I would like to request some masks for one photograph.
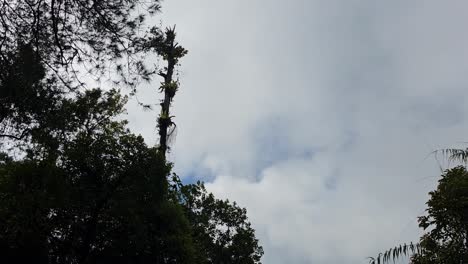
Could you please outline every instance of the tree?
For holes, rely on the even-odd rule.
[[[159,0],[144,1],[140,0],[109,0],[105,1],[91,0],[27,0],[9,1],[5,0],[0,3],[2,12],[0,12],[0,53],[1,63],[8,62],[8,53],[17,49],[19,45],[27,44],[32,46],[37,56],[41,58],[45,66],[68,84],[76,78],[75,72],[77,64],[85,65],[90,73],[101,75],[106,69],[105,65],[114,65],[116,69],[131,65],[134,70],[138,71],[141,66],[140,47],[142,36],[139,32],[147,33],[151,29],[145,23],[146,17],[159,11],[160,7]],[[158,29],[153,26],[152,31]]]
[[[246,210],[237,206],[236,203],[215,199],[213,194],[207,192],[203,184],[199,182],[197,184],[183,185],[176,174],[174,175],[172,188],[174,202],[182,204],[192,228],[193,237],[198,253],[196,262],[209,264],[237,263],[254,264],[259,263],[263,252],[262,247],[258,245],[258,241],[255,237],[255,233],[247,219]],[[167,28],[163,35],[154,34],[157,38],[145,44],[150,50],[154,49],[167,62],[167,66],[158,73],[165,80],[161,83],[160,91],[164,93],[164,98],[161,103],[161,112],[158,118],[158,125],[160,141],[158,148],[159,153],[166,159],[166,154],[169,150],[168,139],[174,131],[175,125],[170,114],[171,103],[179,87],[178,80],[173,80],[174,70],[180,59],[187,54],[186,50],[175,41],[176,33],[175,28]]]
[[[203,183],[199,182],[195,184],[185,185],[181,184],[176,178],[173,186],[174,198],[182,204],[192,226],[193,236],[199,255],[198,257],[199,263],[208,264],[218,264],[236,263],[255,264],[259,263],[263,254],[263,250],[255,236],[255,232],[248,221],[246,214],[246,209],[239,207],[235,202],[231,203],[227,200],[220,200],[215,198],[213,194],[207,192]]]
[[[110,0],[106,1],[90,0],[20,0],[16,1],[2,0],[0,6],[0,139],[18,140],[29,137],[36,123],[35,115],[46,110],[40,106],[47,106],[46,97],[51,98],[58,94],[67,93],[71,96],[86,85],[82,80],[84,74],[98,80],[106,76],[112,84],[131,88],[134,93],[140,80],[150,80],[155,71],[146,66],[145,59],[148,53],[145,47],[150,42],[156,45],[155,40],[159,40],[162,33],[157,27],[147,25],[145,21],[146,17],[160,11],[159,0],[144,1],[140,0]]]
[[[63,99],[62,108],[57,110],[65,118],[59,128],[62,133],[35,134],[39,139],[35,145],[29,149],[27,158],[20,161],[5,158],[0,167],[0,194],[3,202],[0,206],[0,239],[3,251],[16,255],[31,253],[40,255],[51,263],[93,263],[108,256],[133,257],[153,263],[193,263],[194,249],[189,225],[181,206],[168,200],[168,187],[167,176],[171,169],[154,148],[147,147],[142,138],[133,135],[124,127],[125,121],[114,121],[115,116],[120,113],[125,102],[116,91],[103,93],[99,90],[91,90],[74,99]],[[67,137],[53,137],[64,133]],[[48,137],[43,141],[42,136]]]
[[[171,171],[172,165],[166,161],[167,139],[175,125],[170,116],[169,108],[179,84],[173,77],[175,67],[186,52],[175,40],[175,29],[169,29],[164,32],[155,27],[147,27],[138,34],[144,23],[145,14],[136,13],[138,9],[150,14],[159,9],[159,1],[117,0],[108,1],[58,0],[1,1],[0,26],[0,144],[6,143],[0,151],[0,251],[0,257],[15,257],[14,262],[20,262],[26,256],[33,256],[35,263],[183,263],[259,263],[263,252],[247,219],[245,210],[227,201],[217,200],[200,185],[183,185]],[[121,79],[112,81],[114,86],[134,89],[140,79],[149,80],[154,73],[165,78],[160,88],[165,93],[159,120],[160,147],[148,147],[141,136],[133,135],[126,127],[126,121],[117,117],[124,112],[126,99],[116,89],[105,92],[101,89],[84,89],[77,65],[99,78],[109,69],[105,64],[114,65]],[[160,70],[148,70],[142,57],[153,53],[167,61],[167,66]]]
[[[125,100],[116,90],[105,92],[97,89],[81,93],[75,98],[59,98],[61,103],[53,107],[41,127],[48,128],[32,134],[34,144],[29,147],[25,158],[17,161],[3,153],[0,165],[0,242],[0,249],[8,255],[17,256],[23,254],[42,256],[43,263],[102,263],[108,261],[110,256],[118,257],[120,261],[147,263],[259,263],[263,252],[247,219],[245,210],[230,202],[216,199],[212,194],[208,194],[202,184],[183,185],[174,174],[170,185],[168,178],[171,168],[160,154],[159,150],[145,145],[143,138],[131,134],[125,127],[126,121],[116,121],[115,117],[123,111]]]
[[[430,197],[428,203],[427,215],[418,218],[419,226],[428,232],[421,237],[418,246],[413,244],[400,246],[390,250],[380,255],[376,258],[371,258],[371,263],[385,263],[398,258],[398,257],[411,254],[411,263],[418,264],[426,264],[430,263],[449,264],[468,263],[468,172],[464,166],[459,166],[445,171],[440,180],[437,189],[429,193]]]
[[[468,148],[466,149],[445,149],[437,151],[447,156],[450,161],[457,161],[461,162],[466,163],[468,162]]]
[[[173,80],[175,68],[181,58],[187,54],[187,51],[175,41],[176,36],[175,27],[173,28],[167,28],[163,34],[158,31],[152,31],[153,36],[143,45],[145,51],[154,51],[161,56],[166,61],[167,65],[161,70],[157,74],[163,78],[159,91],[164,93],[164,97],[160,104],[161,108],[161,112],[157,120],[159,132],[159,150],[161,154],[165,158],[166,153],[169,149],[168,144],[168,139],[174,131],[175,125],[170,114],[170,109],[171,103],[179,87],[178,80]],[[168,130],[172,127],[171,131]]]

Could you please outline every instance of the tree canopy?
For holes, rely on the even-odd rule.
[[[161,36],[159,29],[145,23],[147,16],[152,15],[160,10],[160,0],[143,1],[139,0],[109,0],[105,1],[93,0],[27,0],[9,1],[5,0],[1,2],[0,27],[0,57],[2,63],[7,63],[9,59],[9,53],[16,50],[19,45],[28,44],[32,46],[37,57],[41,58],[44,65],[59,77],[70,85],[69,81],[76,81],[76,66],[81,65],[89,72],[98,75],[107,69],[106,65],[114,65],[117,70],[131,65],[130,69],[137,70],[141,65],[142,45],[149,40],[147,34]]]
[[[431,263],[444,264],[468,263],[468,172],[464,166],[460,166],[447,170],[443,173],[436,190],[430,192],[430,198],[427,203],[427,214],[418,218],[419,226],[426,231],[416,246],[412,244],[399,246],[389,250],[375,258],[371,258],[371,263],[387,263],[405,255],[411,255],[411,263],[416,264],[427,264]]]
[[[172,124],[168,108],[177,88],[177,83],[172,80],[172,73],[178,61],[186,52],[175,40],[175,32],[172,28],[165,31],[144,24],[145,17],[159,10],[159,1],[115,0],[110,1],[68,0],[21,0],[1,2],[0,21],[0,202],[0,261],[8,262],[33,261],[39,263],[260,263],[263,251],[246,216],[246,210],[231,202],[217,199],[205,189],[202,183],[184,185],[172,169],[172,164],[164,158],[168,147],[148,146],[142,137],[131,132],[122,116],[127,99],[119,90],[129,87],[134,90],[139,79],[151,80],[153,74],[165,78],[161,89],[169,99],[157,122],[161,130],[161,123],[167,118],[164,137]],[[107,70],[119,75],[119,80],[112,81],[113,89],[91,88],[82,85],[80,71],[73,67],[82,67],[99,78]],[[143,56],[161,56],[169,64],[159,70],[146,68]],[[129,67],[125,72],[121,67]]]

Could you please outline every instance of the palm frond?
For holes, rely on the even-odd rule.
[[[395,263],[395,261],[403,257],[408,257],[414,254],[419,254],[422,250],[419,244],[413,244],[412,242],[409,244],[405,244],[397,246],[386,251],[382,253],[379,253],[377,257],[369,257],[369,264],[384,264],[392,262]]]
[[[457,149],[451,148],[453,149],[445,149],[437,150],[436,153],[440,153],[445,157],[447,157],[449,161],[456,161],[466,163],[468,163],[468,148],[464,149]]]

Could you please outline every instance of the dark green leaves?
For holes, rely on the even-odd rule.
[[[27,156],[16,161],[6,154],[2,154],[0,165],[0,219],[0,237],[2,250],[15,254],[22,251],[41,255],[52,263],[94,263],[108,256],[118,256],[123,260],[132,255],[145,263],[259,263],[263,252],[247,219],[246,210],[226,200],[218,200],[201,185],[183,185],[174,174],[169,185],[171,167],[155,148],[148,147],[141,136],[134,136],[125,126],[126,122],[116,120],[116,116],[122,112],[125,100],[116,90],[105,92],[95,89],[80,93],[75,98],[57,97],[57,103],[49,113],[40,116],[38,128],[31,136],[31,144],[27,145]]]
[[[215,198],[212,194],[207,192],[203,184],[199,182],[197,184],[184,186],[180,184],[177,193],[177,197],[184,207],[186,211],[194,233],[194,239],[200,254],[199,258],[201,263],[250,263],[254,264],[259,263],[264,251],[255,237],[255,233],[249,222],[247,221],[246,210],[227,200],[220,200]]]
[[[430,192],[430,198],[428,203],[427,215],[418,218],[419,226],[428,231],[420,239],[419,244],[404,244],[389,250],[379,257],[370,259],[370,263],[374,264],[379,262],[381,258],[384,264],[405,256],[411,256],[411,263],[416,264],[422,264],[437,263],[444,264],[463,263],[468,262],[468,173],[465,167],[460,166],[445,171],[440,180],[436,190]],[[448,151],[451,153],[461,153]]]
[[[175,67],[187,51],[176,42],[174,27],[161,31],[158,27],[146,28],[145,16],[159,11],[159,1],[120,0],[98,1],[76,0],[2,1],[0,16],[0,169],[0,252],[16,257],[32,255],[41,263],[109,263],[109,259],[124,263],[259,263],[263,252],[247,219],[246,210],[231,202],[217,199],[206,191],[202,184],[184,186],[175,174],[171,174],[171,165],[165,161],[164,152],[148,146],[141,137],[131,133],[121,115],[125,112],[126,98],[116,89],[88,89],[81,81],[84,72],[95,80],[108,76],[116,87],[131,87],[133,95],[140,80],[149,81],[156,72],[165,79],[161,89],[165,94],[164,108],[157,124],[165,126],[164,141],[173,133],[175,126],[169,113],[170,102],[178,90],[178,80],[172,80]],[[151,53],[162,57],[168,64],[160,71],[147,68],[145,60]]]

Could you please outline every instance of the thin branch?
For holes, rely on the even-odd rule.
[[[25,129],[21,134],[22,135],[18,136],[7,134],[0,134],[0,138],[9,138],[17,140],[21,140],[25,137],[27,136],[30,131],[29,129]]]

